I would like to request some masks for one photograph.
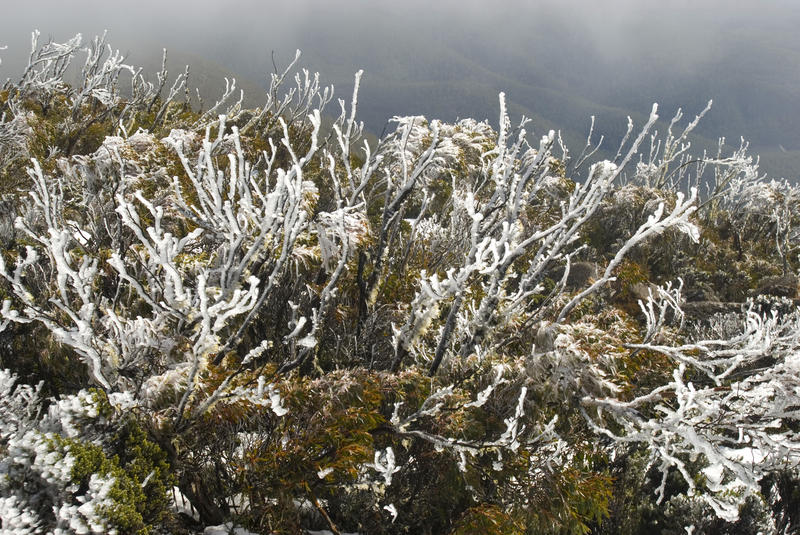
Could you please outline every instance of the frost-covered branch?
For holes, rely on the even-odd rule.
[[[682,193],[678,192],[673,211],[664,217],[664,204],[660,203],[657,209],[619,249],[614,257],[608,264],[602,276],[587,288],[575,296],[566,304],[557,317],[556,322],[562,322],[574,308],[586,297],[613,279],[612,273],[631,249],[649,237],[662,233],[669,228],[676,228],[685,233],[695,242],[699,241],[699,229],[689,220],[689,216],[696,210],[695,200],[698,192],[693,188],[690,195],[685,201]]]
[[[800,463],[800,437],[796,431],[800,405],[797,372],[800,355],[800,316],[796,311],[784,317],[759,315],[751,309],[744,318],[741,333],[732,339],[703,340],[683,345],[669,346],[650,343],[630,344],[630,348],[663,354],[675,365],[670,381],[630,400],[584,398],[585,406],[597,408],[596,416],[586,416],[594,430],[618,441],[644,444],[651,453],[653,462],[665,475],[658,492],[662,499],[668,470],[675,467],[691,490],[711,506],[722,519],[735,520],[742,500],[750,494],[760,492],[759,482],[769,471],[795,467]],[[698,482],[688,465],[690,459],[695,459],[702,455],[704,480]]]

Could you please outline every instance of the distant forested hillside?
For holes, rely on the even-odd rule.
[[[469,15],[454,14],[452,24],[446,24],[434,13],[428,19],[390,15],[375,18],[355,32],[344,33],[323,24],[308,36],[301,36],[298,46],[307,52],[306,61],[341,85],[346,85],[355,66],[365,69],[363,118],[370,129],[378,132],[393,114],[423,114],[450,120],[467,116],[491,119],[494,115],[494,96],[500,90],[508,92],[510,110],[533,118],[533,128],[541,133],[556,127],[573,146],[587,137],[589,116],[597,115],[597,130],[607,136],[604,152],[612,157],[625,130],[626,114],[641,122],[654,101],[671,114],[679,107],[694,115],[712,98],[715,106],[692,138],[698,152],[714,149],[720,136],[737,146],[742,135],[762,157],[762,168],[772,175],[794,180],[800,175],[800,79],[800,45],[796,38],[797,21],[792,11],[784,19],[778,14],[769,27],[745,18],[728,20],[723,8],[715,15],[700,4],[695,10],[686,10],[684,19],[659,29],[659,16],[671,17],[653,8],[650,19],[640,24],[621,25],[598,17],[594,32],[579,12],[565,15],[566,9],[533,16],[526,9],[520,19],[501,11],[481,22],[460,23]],[[616,45],[607,44],[613,32],[618,32]],[[396,27],[410,28],[408,33],[392,31]]]
[[[696,114],[713,98],[715,106],[691,138],[697,153],[716,149],[719,136],[735,148],[743,135],[762,158],[761,168],[772,176],[795,180],[800,173],[800,127],[795,119],[800,113],[800,43],[797,37],[800,13],[795,1],[771,0],[755,3],[717,1],[656,3],[610,0],[602,5],[578,0],[527,2],[507,1],[491,8],[479,2],[439,2],[365,3],[360,0],[332,3],[305,1],[293,7],[238,0],[227,10],[198,4],[191,8],[148,1],[118,7],[90,2],[82,10],[53,2],[47,9],[22,8],[1,24],[2,44],[14,45],[5,56],[8,68],[24,63],[28,28],[34,26],[60,40],[80,29],[89,35],[106,30],[133,62],[156,69],[162,46],[171,50],[173,71],[190,62],[198,85],[235,75],[241,85],[265,86],[274,59],[278,66],[288,64],[297,48],[304,51],[303,63],[336,86],[338,97],[346,97],[352,91],[352,72],[364,68],[361,117],[370,133],[380,135],[391,116],[420,114],[452,121],[463,116],[494,120],[496,93],[507,91],[510,111],[532,117],[536,133],[558,128],[571,146],[585,140],[591,115],[597,116],[596,130],[607,138],[599,153],[612,157],[625,130],[627,114],[642,123],[654,101],[671,115],[681,106],[688,115]],[[0,79],[11,73],[0,65]],[[162,17],[151,17],[155,8],[162,10]]]

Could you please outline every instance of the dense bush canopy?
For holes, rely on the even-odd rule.
[[[512,124],[500,94],[498,126],[467,119],[451,124],[419,117],[395,117],[393,132],[368,144],[356,114],[360,72],[351,98],[333,103],[333,90],[294,64],[272,75],[262,108],[244,110],[234,81],[208,110],[190,96],[188,70],[172,79],[164,68],[152,84],[99,37],[82,50],[80,38],[41,45],[35,33],[29,66],[18,80],[6,82],[0,93],[0,519],[3,533],[179,533],[192,531],[254,533],[646,533],[785,533],[800,525],[795,485],[800,449],[800,313],[797,309],[799,188],[761,176],[745,145],[726,153],[693,155],[686,138],[706,111],[685,125],[680,111],[659,136],[657,107],[639,131],[631,124],[614,161],[594,161],[595,138],[575,156],[552,130],[531,146],[527,120]],[[86,55],[75,84],[64,82],[78,54]]]

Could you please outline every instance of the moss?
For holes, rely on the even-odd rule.
[[[143,491],[142,501],[137,502],[137,509],[146,523],[151,524],[158,523],[167,517],[168,495],[175,483],[171,468],[166,459],[166,454],[153,442],[149,438],[147,434],[136,420],[130,418],[127,423],[117,434],[115,438],[117,443],[118,461],[127,476],[133,480]]]
[[[99,513],[105,520],[109,529],[116,529],[120,535],[131,534],[144,535],[151,532],[151,527],[164,521],[168,514],[168,493],[175,483],[171,468],[166,461],[166,455],[149,437],[132,415],[126,415],[114,426],[118,429],[104,447],[87,441],[54,435],[50,444],[53,450],[69,456],[74,460],[70,476],[76,486],[75,497],[81,496],[88,490],[92,476],[114,479],[108,496],[112,503],[101,508]],[[92,400],[98,409],[98,418],[106,422],[115,417],[115,411],[103,390],[91,389]]]
[[[144,535],[150,531],[145,525],[138,506],[144,501],[144,494],[140,485],[123,470],[115,457],[109,458],[103,451],[101,447],[91,443],[55,436],[53,440],[54,449],[59,450],[74,459],[71,474],[72,481],[77,487],[75,494],[76,498],[82,495],[88,490],[91,479],[95,475],[105,479],[113,478],[113,483],[108,494],[112,504],[99,507],[98,512],[105,520],[107,528],[116,530],[121,535],[133,534]]]

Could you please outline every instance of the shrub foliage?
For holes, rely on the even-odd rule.
[[[217,103],[205,110],[189,101],[188,70],[172,79],[164,67],[152,83],[101,39],[40,44],[35,32],[29,67],[0,91],[0,363],[0,522],[4,533],[179,533],[214,525],[266,533],[297,533],[307,530],[372,533],[642,533],[656,525],[707,532],[785,532],[800,522],[793,486],[800,454],[800,313],[796,310],[800,189],[762,176],[745,147],[692,157],[686,138],[707,109],[683,128],[680,110],[659,137],[657,107],[638,132],[631,124],[614,161],[593,161],[593,140],[575,157],[552,131],[530,145],[527,119],[512,124],[501,93],[498,127],[469,119],[450,124],[417,117],[395,117],[393,132],[369,144],[357,119],[359,72],[352,97],[332,111],[333,89],[295,64],[273,75],[262,107],[246,110],[232,80]],[[73,58],[85,54],[77,84],[63,81]]]

